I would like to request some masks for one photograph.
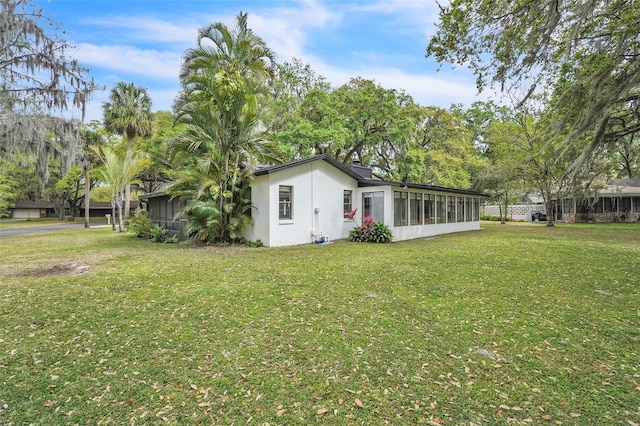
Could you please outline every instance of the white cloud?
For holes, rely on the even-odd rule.
[[[303,2],[301,8],[286,8],[270,9],[268,13],[260,12],[249,13],[248,20],[249,27],[266,42],[269,47],[277,54],[279,62],[288,61],[295,57],[301,57],[305,55],[305,48],[309,40],[309,33],[321,30],[326,30],[327,26],[334,25],[341,20],[341,15],[331,11],[314,1]]]
[[[177,80],[181,64],[182,52],[172,51],[147,50],[125,45],[98,46],[93,44],[82,43],[77,45],[77,51],[76,56],[80,63],[90,68],[97,67],[117,73],[124,73],[144,76],[155,79]]]
[[[107,29],[111,31],[119,30],[121,35],[130,42],[138,42],[169,43],[183,45],[194,44],[197,37],[197,31],[200,26],[195,20],[184,20],[179,22],[163,20],[150,16],[145,16],[111,15],[111,16],[96,18],[84,18],[82,22],[98,29]],[[116,33],[111,35],[116,37],[120,34]]]

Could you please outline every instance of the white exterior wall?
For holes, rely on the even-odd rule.
[[[254,223],[252,227],[248,227],[244,232],[244,237],[251,241],[261,240],[264,244],[268,246],[270,231],[270,217],[271,213],[269,205],[271,194],[269,180],[269,175],[256,177],[251,184],[251,198],[253,206],[251,213]],[[276,208],[275,214],[277,218],[278,213]],[[276,201],[278,196],[276,191]]]
[[[41,218],[41,216],[40,209],[32,209],[27,208],[23,209],[13,209],[12,214],[12,218],[17,219],[34,219]]]
[[[354,226],[353,221],[345,221],[343,214],[343,190],[353,190],[353,208],[359,208],[357,181],[324,161],[318,160],[257,177],[251,185],[252,200],[255,208],[252,213],[255,225],[245,233],[245,238],[255,241],[259,239],[267,246],[271,247],[311,243],[317,236],[322,235],[332,240],[346,238],[350,229]],[[293,187],[292,200],[292,220],[280,220],[278,207],[279,189],[280,184]]]
[[[449,223],[424,225],[390,226],[393,236],[393,241],[399,241],[434,236],[444,234],[475,230],[480,230],[480,221],[471,221],[467,222]]]

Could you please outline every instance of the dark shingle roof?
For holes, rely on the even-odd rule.
[[[402,182],[385,181],[376,179],[371,179],[365,178],[360,174],[331,157],[325,154],[315,156],[293,161],[278,165],[264,166],[255,171],[255,175],[260,176],[274,173],[304,164],[320,160],[324,161],[358,181],[358,187],[393,186],[403,188],[407,188],[426,190],[430,190],[440,192],[448,192],[479,196],[484,196],[486,195],[475,191],[449,188],[431,185],[406,183]]]

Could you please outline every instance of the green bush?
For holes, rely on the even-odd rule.
[[[151,228],[150,235],[150,239],[155,242],[162,242],[166,239],[167,235],[167,229],[163,226],[159,225],[155,225]]]
[[[374,222],[373,218],[369,216],[363,218],[363,222],[361,226],[352,228],[349,233],[349,238],[351,241],[358,242],[385,243],[391,242],[393,236],[389,227],[381,222]]]
[[[256,248],[263,247],[264,245],[264,243],[259,239],[255,241],[248,240],[244,240],[244,245],[248,247]]]
[[[152,239],[152,230],[155,225],[145,212],[137,215],[130,218],[128,229],[132,231],[138,238],[148,239]]]
[[[179,241],[177,236],[168,237],[168,230],[163,226],[155,224],[152,221],[145,212],[140,214],[130,218],[130,222],[128,228],[130,230],[139,238],[148,239],[155,242],[172,243],[176,243]]]

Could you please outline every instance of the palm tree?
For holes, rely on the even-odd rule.
[[[132,83],[118,82],[111,91],[108,102],[103,103],[104,123],[106,129],[111,132],[124,136],[127,144],[127,153],[133,152],[133,139],[138,136],[145,137],[151,136],[155,129],[154,115],[151,111],[152,103],[145,87],[137,87]],[[129,217],[131,193],[130,195],[130,184],[125,191],[125,218]]]
[[[236,17],[236,25],[232,29],[222,22],[217,22],[199,31],[197,48],[187,50],[180,75],[181,82],[187,80],[189,76],[213,70],[226,70],[231,73],[238,72],[244,79],[256,79],[260,81],[274,76],[275,70],[275,55],[261,38],[253,33],[247,26],[247,13],[240,12]]]
[[[240,237],[240,229],[248,223],[245,219],[248,200],[244,193],[259,162],[276,162],[280,160],[278,148],[267,132],[265,122],[268,118],[267,110],[258,106],[256,96],[241,89],[232,91],[231,87],[240,87],[230,82],[219,81],[203,81],[201,87],[205,88],[213,104],[197,101],[182,105],[179,121],[185,125],[186,132],[174,140],[174,149],[196,155],[187,166],[177,172],[177,180],[170,189],[171,193],[181,196],[189,201],[187,208],[192,214],[197,212],[192,209],[198,201],[215,201],[218,216],[216,220],[217,230],[213,239],[220,240],[234,240]],[[221,110],[216,105],[225,105]]]
[[[149,160],[140,153],[133,151],[127,151],[124,156],[118,153],[111,146],[103,146],[101,147],[94,147],[94,151],[98,154],[103,163],[103,168],[99,171],[103,181],[109,185],[111,189],[112,199],[112,214],[114,219],[112,223],[112,228],[115,232],[115,213],[116,207],[118,212],[119,233],[125,231],[123,216],[123,196],[126,190],[134,180],[139,173],[149,164]]]
[[[181,73],[182,91],[176,104],[177,122],[184,124],[187,131],[175,140],[174,148],[177,152],[197,154],[178,175],[178,179],[169,191],[187,199],[187,211],[202,224],[207,223],[207,238],[229,241],[239,238],[241,228],[247,224],[247,206],[246,187],[259,161],[276,161],[279,157],[275,143],[269,139],[266,124],[268,117],[267,111],[259,100],[259,95],[265,88],[263,82],[272,75],[273,53],[260,38],[247,28],[247,15],[241,12],[236,18],[236,26],[232,29],[219,22],[199,31],[198,48],[187,51]],[[205,214],[211,215],[210,220],[206,220]]]
[[[84,204],[85,210],[84,225],[85,229],[90,227],[89,221],[90,205],[91,177],[91,171],[92,167],[97,161],[94,150],[89,148],[91,147],[97,146],[104,141],[103,135],[94,129],[93,125],[96,124],[92,122],[89,126],[84,126],[80,128],[78,132],[80,137],[84,143],[83,151],[83,155],[81,159],[81,164],[85,173],[85,193]]]

